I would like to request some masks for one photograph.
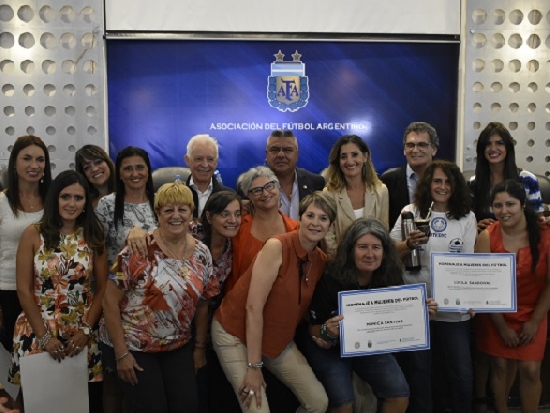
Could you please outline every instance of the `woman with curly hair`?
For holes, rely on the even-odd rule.
[[[431,232],[429,237],[419,230],[411,231],[408,237],[403,240],[400,216],[391,232],[391,237],[395,241],[399,254],[403,257],[410,253],[413,249],[417,249],[420,257],[421,267],[419,271],[404,271],[405,284],[426,283],[429,298],[431,295],[431,252],[473,253],[477,232],[475,214],[470,210],[471,198],[468,186],[458,166],[452,162],[436,160],[429,165],[418,184],[415,195],[415,202],[405,207],[402,212],[409,211],[416,217],[426,217],[431,208],[430,228]],[[431,322],[431,330],[433,346],[439,348],[447,366],[452,384],[452,408],[454,412],[470,412],[472,401],[472,365],[470,355],[470,314],[438,312]],[[431,350],[425,350],[400,354],[401,364],[409,381],[411,393],[411,407],[413,411],[431,411]]]
[[[378,178],[372,162],[371,152],[366,142],[357,135],[345,135],[338,139],[331,149],[329,156],[329,165],[326,172],[327,184],[325,190],[335,201],[337,205],[337,218],[326,238],[328,256],[333,256],[345,230],[357,219],[361,217],[379,219],[387,229],[389,225],[389,196],[385,184]]]

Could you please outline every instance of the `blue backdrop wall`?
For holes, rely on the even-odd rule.
[[[299,140],[299,165],[317,173],[326,167],[331,145],[343,134],[358,134],[369,144],[376,169],[380,174],[387,168],[403,164],[402,133],[411,121],[427,121],[437,129],[441,140],[441,147],[437,157],[455,160],[459,43],[434,43],[290,41],[107,40],[109,126],[110,152],[114,159],[118,151],[128,145],[140,146],[149,152],[153,168],[164,166],[184,165],[183,157],[188,140],[195,134],[206,133],[217,138],[220,145],[219,167],[225,184],[233,187],[239,174],[251,167],[264,163],[266,139],[272,129],[293,129]],[[282,90],[274,77],[280,74],[301,76],[301,90]],[[276,90],[268,95],[269,77]],[[291,96],[283,96],[285,91],[296,92]],[[294,105],[285,97],[295,98]]]

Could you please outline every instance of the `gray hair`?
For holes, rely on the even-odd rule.
[[[250,169],[242,176],[241,185],[242,191],[246,196],[251,189],[252,182],[257,178],[260,177],[266,177],[270,181],[275,181],[278,187],[280,185],[277,177],[272,170],[266,167],[262,166],[257,166],[259,167],[254,167]]]
[[[406,143],[406,139],[408,135],[412,132],[419,133],[427,132],[430,138],[430,142],[434,147],[439,148],[439,138],[435,129],[433,126],[426,122],[413,122],[408,125],[405,131],[403,137],[403,143]]]
[[[271,133],[268,137],[266,143],[266,147],[269,143],[269,139],[272,137],[277,138],[292,138],[292,140],[298,150],[298,143],[297,138],[291,130],[275,130],[271,132]]]
[[[202,142],[211,144],[214,147],[216,155],[216,159],[220,158],[219,157],[219,149],[218,144],[216,138],[212,137],[207,134],[198,134],[200,135],[196,135],[191,138],[187,145],[187,151],[186,155],[191,158],[192,156],[192,150],[195,143]]]

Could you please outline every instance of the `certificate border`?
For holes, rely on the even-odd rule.
[[[341,357],[351,357],[391,353],[406,351],[413,351],[430,349],[430,333],[429,314],[427,305],[424,306],[424,321],[426,326],[425,333],[425,344],[421,345],[413,345],[384,350],[363,351],[345,352],[344,328],[345,329],[343,321],[340,321],[340,353]],[[420,290],[422,298],[425,304],[427,297],[426,283],[420,283],[418,284],[413,284],[365,290],[356,290],[342,291],[338,293],[339,313],[341,313],[342,303],[342,297],[350,295],[366,295],[391,290],[391,291],[402,290]]]
[[[512,288],[510,293],[511,295],[511,307],[500,308],[492,308],[488,307],[471,309],[477,313],[498,313],[517,312],[517,293],[514,295],[513,291],[517,291],[516,265],[515,254],[511,253],[462,253],[458,254],[454,253],[431,252],[430,260],[431,264],[430,276],[432,288],[432,295],[434,295],[434,261],[436,256],[451,256],[454,258],[469,258],[474,260],[485,257],[498,255],[499,257],[508,258],[509,260],[510,268],[512,268],[511,275],[511,284]],[[462,312],[467,311],[471,308],[446,307],[438,301],[438,311],[447,312]],[[433,298],[437,300],[434,296]]]

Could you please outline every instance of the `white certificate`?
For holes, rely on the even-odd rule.
[[[340,329],[340,344],[342,357],[348,357],[402,351],[430,349],[429,319],[426,301],[426,284],[414,284],[404,286],[392,287],[369,290],[358,290],[339,292],[339,314],[344,315]]]
[[[517,312],[516,269],[515,254],[508,253],[502,254],[471,254],[431,253],[431,270],[432,292],[433,298],[439,303],[438,311],[455,312],[464,311],[470,308],[477,312]]]
[[[24,393],[25,413],[34,413],[52,412],[61,413],[85,413],[89,412],[88,397],[88,375],[87,360],[88,354],[87,348],[74,357],[67,357],[60,362],[56,361],[46,352],[31,355],[20,358],[20,363],[22,386]]]

